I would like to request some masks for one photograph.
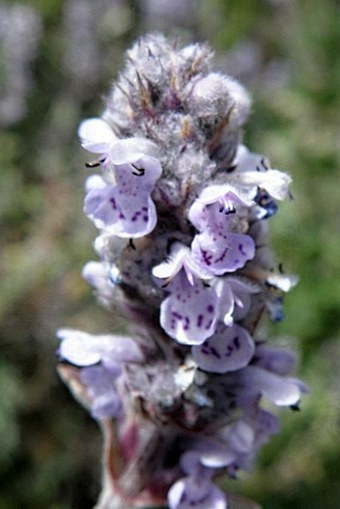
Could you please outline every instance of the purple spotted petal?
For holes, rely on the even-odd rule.
[[[229,232],[213,234],[208,231],[197,235],[196,235],[192,243],[192,256],[196,263],[207,268],[215,275],[222,275],[228,272],[233,272],[245,265],[247,261],[252,259],[255,254],[255,244],[252,238],[247,235]]]
[[[215,334],[209,338],[201,345],[192,347],[192,354],[195,361],[200,368],[205,371],[219,373],[226,373],[230,371],[234,371],[248,365],[254,353],[255,348],[253,340],[246,330],[240,326],[234,325],[228,328],[220,322],[216,328]]]
[[[213,275],[221,275],[227,272],[232,272],[244,266],[246,262],[254,257],[255,253],[255,244],[252,238],[248,235],[231,231],[234,213],[241,200],[234,192],[229,191],[228,193],[220,196],[214,197],[215,201],[209,204],[207,204],[200,198],[194,202],[189,212],[189,218],[192,223],[201,233],[195,236],[192,245],[192,256],[195,262],[209,270]]]
[[[223,492],[209,481],[205,479],[190,477],[186,477],[176,482],[170,489],[168,495],[168,501],[169,509],[227,509],[227,502]]]
[[[236,189],[228,185],[213,185],[204,189],[200,195],[193,203],[189,210],[188,217],[190,221],[199,232],[211,231],[212,236],[217,231],[222,234],[228,230],[228,226],[237,210],[243,209],[252,206],[254,202],[236,191]]]
[[[171,293],[161,304],[160,324],[169,335],[180,343],[188,345],[197,345],[203,343],[203,341],[214,333],[215,327],[219,312],[217,295],[214,289],[205,286],[201,281],[194,278],[193,284],[190,283],[183,268],[174,278],[167,288]]]
[[[116,184],[112,185],[97,181],[89,191],[85,199],[84,212],[93,220],[97,227],[107,230],[111,233],[121,237],[141,237],[151,232],[155,227],[157,220],[156,209],[151,197],[154,186],[162,171],[159,161],[152,156],[144,156],[135,163],[128,163],[115,165],[114,169]]]
[[[92,366],[81,370],[81,381],[85,384],[91,400],[91,414],[96,419],[101,419],[109,417],[118,417],[122,415],[122,404],[114,386],[115,378],[112,373],[101,366]]]

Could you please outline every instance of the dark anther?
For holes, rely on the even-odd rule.
[[[264,157],[263,159],[262,157],[261,162],[261,163],[264,169],[267,171],[269,170],[268,165]]]
[[[296,404],[290,405],[290,409],[294,411],[300,411],[300,407],[298,403]]]
[[[235,207],[232,206],[231,208],[225,207],[222,204],[219,209],[219,211],[221,214],[223,211],[225,215],[234,214],[236,213],[236,211]]]
[[[132,167],[135,168],[136,171],[132,171],[133,175],[138,176],[144,176],[145,172],[145,169],[144,168],[140,168],[135,165],[136,164],[131,163]]]
[[[283,262],[279,263],[278,267],[279,271],[280,274],[284,274],[283,263],[281,263]]]
[[[225,215],[234,214],[236,213],[236,210],[233,206],[232,208],[226,209],[225,210]]]
[[[133,242],[133,240],[131,237],[129,240],[129,246],[131,249],[136,250],[136,248]]]
[[[105,158],[103,158],[103,159],[91,161],[90,162],[86,162],[85,165],[88,168],[94,168],[100,166],[105,160]]]
[[[237,167],[237,165],[235,164],[231,166],[226,169],[226,172],[229,173],[233,172]]]

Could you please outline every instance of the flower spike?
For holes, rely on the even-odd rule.
[[[57,354],[60,361],[59,372],[75,396],[101,425],[104,434],[103,487],[96,509],[157,507],[166,505],[172,509],[232,509],[234,499],[215,484],[215,478],[223,474],[235,479],[238,470],[249,470],[258,451],[280,428],[279,419],[269,406],[296,408],[307,389],[304,384],[292,376],[296,357],[288,350],[270,344],[263,326],[258,327],[266,312],[275,323],[283,318],[283,295],[298,282],[295,276],[278,271],[268,244],[270,218],[279,211],[279,202],[290,195],[291,178],[287,174],[272,168],[266,158],[250,151],[242,143],[242,128],[249,114],[251,101],[244,87],[234,79],[212,70],[212,51],[205,44],[192,44],[183,48],[159,34],[150,34],[139,39],[127,53],[126,65],[111,89],[102,117],[86,119],[80,126],[78,132],[83,148],[99,157],[87,167],[98,167],[98,172],[86,179],[84,211],[99,231],[94,246],[99,260],[86,263],[82,275],[94,289],[96,297],[113,315],[125,318],[127,334],[89,334],[78,330],[62,329],[57,333],[60,343]]]

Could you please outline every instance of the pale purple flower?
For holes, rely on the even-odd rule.
[[[214,332],[219,313],[218,300],[215,290],[201,280],[209,277],[207,273],[194,263],[191,257],[190,249],[186,246],[177,243],[173,246],[171,258],[167,261],[153,268],[153,274],[156,278],[165,280],[165,289],[170,295],[162,302],[160,310],[160,324],[169,335],[180,343],[188,345],[200,344]]]
[[[56,335],[62,340],[58,351],[61,358],[75,365],[84,367],[94,365],[100,363],[107,369],[115,372],[120,370],[119,364],[126,362],[141,362],[143,357],[135,341],[131,338],[127,336],[113,335],[94,335],[72,329],[60,329]]]
[[[111,145],[109,157],[104,166],[106,172],[112,171],[114,175],[114,183],[108,182],[99,176],[91,177],[87,184],[88,192],[85,199],[84,211],[94,222],[96,226],[120,237],[134,238],[146,235],[154,229],[157,221],[157,214],[155,205],[151,197],[155,184],[161,175],[162,171],[160,163],[155,157],[139,153],[138,139],[132,140],[122,140]]]
[[[191,509],[194,507],[198,509],[227,509],[227,501],[223,492],[210,481],[215,470],[205,467],[200,461],[200,456],[197,452],[190,451],[183,456],[181,462],[183,470],[189,475],[177,481],[170,489],[168,495],[168,503],[170,509]]]
[[[273,198],[279,200],[283,200],[288,194],[291,181],[291,177],[285,173],[275,169],[270,169],[269,163],[267,159],[260,155],[250,152],[244,145],[240,145],[233,164],[237,168],[230,175],[230,180],[231,184],[249,190],[256,190],[257,187],[263,189]]]
[[[200,233],[195,235],[192,245],[192,256],[195,261],[214,275],[222,275],[228,272],[233,272],[245,265],[247,261],[252,259],[255,254],[255,245],[253,240],[250,236],[243,233],[234,232],[235,226],[235,215],[239,209],[249,206],[249,200],[244,199],[236,190],[227,185],[210,186],[204,190],[189,210],[189,219]]]
[[[254,354],[255,348],[254,342],[247,330],[237,325],[230,327],[226,327],[221,321],[217,326],[214,334],[207,339],[203,344],[192,347],[192,355],[199,368],[205,371],[217,373],[224,373],[237,370],[247,366]]]
[[[267,442],[271,436],[279,432],[279,423],[277,417],[255,405],[253,409],[250,407],[244,409],[244,415],[232,424],[228,424],[220,429],[213,438],[201,443],[201,460],[203,464],[215,468],[226,467],[231,476],[235,476],[236,470],[242,468],[248,471],[258,448]]]
[[[177,481],[170,489],[168,495],[168,503],[170,509],[191,509],[194,507],[198,509],[227,509],[227,502],[224,493],[216,486],[207,480],[202,480],[202,478],[197,478],[188,476]]]
[[[82,277],[95,289],[95,293],[99,301],[104,305],[109,307],[114,298],[116,287],[120,282],[119,272],[116,266],[112,264],[111,265],[106,262],[102,262],[90,261],[85,264],[82,271]]]
[[[192,284],[188,279],[184,271],[182,269],[169,284],[167,290],[172,293],[161,303],[160,323],[166,332],[180,343],[188,345],[201,344],[207,337],[211,336],[214,332],[218,314],[218,299],[216,293],[213,288],[206,287],[201,281],[195,278]]]
[[[123,404],[116,388],[116,382],[121,376],[124,363],[131,362],[139,362],[143,361],[143,356],[136,343],[132,338],[126,336],[112,335],[92,335],[81,331],[70,329],[60,329],[57,334],[61,341],[58,352],[60,358],[82,368],[80,372],[80,380],[85,384],[90,401],[91,413],[94,418],[101,419],[108,417],[120,417],[123,412]]]
[[[253,365],[243,368],[238,374],[238,381],[245,384],[245,390],[262,396],[278,406],[291,406],[297,404],[301,397],[301,393],[305,392],[305,388],[300,382],[293,378],[279,376],[273,372],[265,370],[257,366]]]

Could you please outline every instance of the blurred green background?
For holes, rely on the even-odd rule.
[[[116,320],[96,305],[89,287],[81,280],[80,271],[85,262],[96,257],[91,246],[96,232],[82,212],[85,155],[79,146],[76,133],[80,119],[102,113],[102,99],[123,62],[123,52],[137,36],[153,29],[180,36],[184,42],[207,40],[216,52],[216,67],[240,79],[253,94],[253,112],[245,132],[245,141],[253,151],[266,154],[274,166],[292,174],[294,200],[281,205],[278,215],[270,220],[272,244],[286,271],[298,273],[301,283],[285,298],[285,322],[267,327],[280,344],[290,344],[300,355],[298,374],[311,386],[311,394],[304,398],[301,413],[281,412],[283,430],[262,453],[253,472],[237,482],[228,483],[227,488],[255,499],[266,509],[338,509],[340,505],[340,133],[340,8],[337,0],[58,0],[0,1],[0,247],[0,509],[79,509],[92,507],[99,491],[101,438],[95,422],[73,400],[55,372],[55,329],[66,325],[94,332],[108,332]]]

